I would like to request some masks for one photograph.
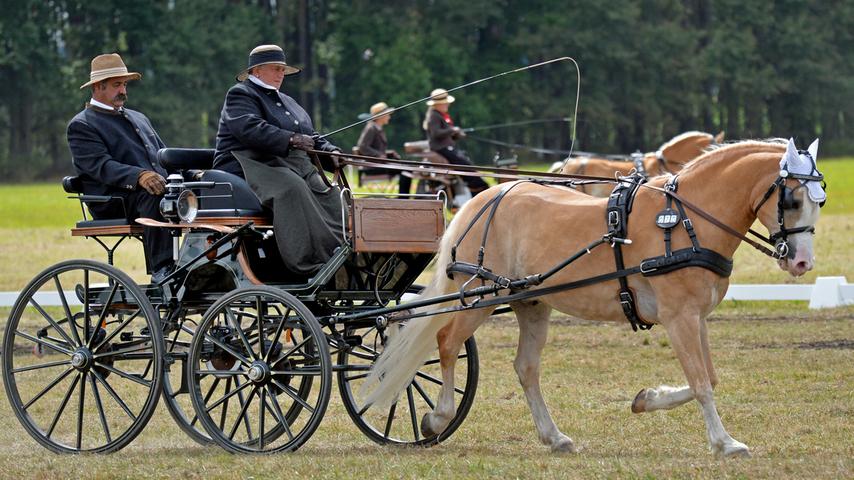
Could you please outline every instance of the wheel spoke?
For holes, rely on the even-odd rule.
[[[229,322],[235,330],[243,345],[253,360],[258,360],[258,357],[253,350],[244,332],[236,318],[230,308],[226,307],[225,314]]]
[[[243,402],[241,398],[241,410],[237,418],[234,423],[228,436],[228,440],[232,440],[242,420],[246,420],[247,417],[246,414],[252,398],[255,394],[258,388],[255,386],[249,395],[248,401]],[[251,432],[249,431],[248,422],[247,424],[247,431],[249,434],[248,440],[251,440]],[[248,383],[243,385],[249,385]]]
[[[305,400],[299,397],[298,392],[294,394],[293,388],[288,385],[282,384],[278,380],[272,379],[272,383],[280,389],[303,407],[313,414],[315,410],[305,401]]]
[[[256,319],[258,330],[259,356],[255,359],[261,359],[266,358],[265,351],[264,352],[265,347],[263,327],[263,322],[264,316],[262,312],[262,300],[260,295],[256,295],[256,303],[257,319]],[[261,440],[263,440],[263,432],[261,432]],[[272,343],[271,348],[272,350]]]
[[[228,400],[235,395],[252,384],[246,383],[238,386],[233,390],[229,391],[230,385],[227,381],[226,388],[226,394],[222,397],[206,408],[206,412],[209,412],[215,408],[222,403]],[[227,408],[227,403],[224,409]],[[228,380],[231,381],[231,379]]]
[[[29,298],[29,302],[60,335],[65,341],[69,346],[73,346],[77,345],[51,316],[36,302],[34,297]],[[67,317],[69,324],[73,323],[71,317]],[[60,291],[60,296],[65,297]]]
[[[104,409],[100,395],[96,383],[94,374],[90,373],[89,379],[90,381],[91,387],[98,411],[101,424],[108,444],[112,442],[111,435],[104,411]]]
[[[147,387],[151,386],[152,382],[144,379],[137,375],[128,373],[115,368],[109,365],[95,361],[95,365],[99,367],[107,370],[126,379]]]
[[[388,415],[383,435],[384,439],[388,439],[395,416],[396,409],[397,405],[397,402],[395,402],[389,407]]]
[[[111,304],[119,285],[118,282],[114,282],[113,284],[107,300],[104,304],[102,309],[99,315],[95,328],[100,328],[106,316],[108,308]],[[91,344],[96,337],[94,330],[87,343],[87,346],[91,348]]]
[[[218,339],[206,333],[205,335],[205,339],[210,341],[217,345],[228,353],[236,358],[246,365],[249,366],[252,362],[226,344],[222,342]]]
[[[274,414],[277,418],[279,424],[283,426],[290,440],[294,440],[294,436],[286,419],[285,419],[276,395],[274,395],[269,386],[267,386],[268,394],[271,400],[274,410]]]
[[[203,375],[210,375],[229,376],[233,376],[237,375],[242,376],[246,376],[247,372],[243,370],[199,370],[196,374]]]
[[[135,347],[131,347],[124,349],[112,351],[109,351],[98,354],[93,355],[93,359],[99,359],[105,357],[116,356],[123,355],[129,353],[146,350],[152,350],[151,344],[145,344]],[[137,361],[143,358],[135,358]]]
[[[221,379],[219,378],[215,378],[210,387],[205,395],[204,399],[203,404],[207,403],[213,394]],[[190,421],[190,425],[193,427],[198,420],[198,414],[195,414]]]
[[[66,349],[54,344],[32,336],[26,333],[16,329],[15,334],[25,338],[33,342],[41,345],[63,354],[70,356],[73,354],[70,350]]]
[[[58,361],[51,362],[40,364],[27,366],[14,369],[10,371],[13,374],[29,371],[58,366],[67,365],[71,362],[68,360],[60,360]]]
[[[247,442],[251,440],[252,436],[251,427],[248,418],[248,409],[252,399],[254,393],[256,393],[259,387],[253,387],[253,389],[248,398],[249,399],[244,399],[243,393],[239,392],[237,396],[238,397],[238,401],[241,406],[241,411],[244,416],[243,418],[245,427],[247,432]],[[235,384],[240,385],[239,378],[235,378]],[[249,385],[248,381],[245,385]],[[233,439],[230,436],[229,439]]]
[[[83,339],[85,344],[88,345],[89,343],[89,338],[90,334],[94,335],[94,332],[91,332],[90,326],[89,297],[89,270],[84,268],[84,307],[83,311],[84,315],[84,337]]]
[[[77,375],[72,382],[59,407],[55,415],[47,432],[46,436],[50,438],[73,392],[81,376]]]
[[[59,383],[71,373],[75,370],[73,368],[69,368],[64,372],[60,374],[42,390],[28,401],[27,403],[22,406],[22,410],[26,411],[29,407],[55,386]]]
[[[264,420],[265,414],[264,410],[266,405],[265,396],[266,390],[260,387],[259,392],[260,401],[259,404],[259,450],[264,451]],[[260,296],[259,299],[260,302]]]
[[[122,322],[119,326],[108,335],[96,346],[91,349],[93,352],[97,352],[100,348],[115,337],[119,333],[133,320],[141,313],[141,309],[137,309],[135,312]]]
[[[436,359],[432,359],[425,362],[424,364],[425,366],[439,364],[441,359],[437,358]],[[457,357],[458,361],[460,359],[467,359],[469,354],[465,353],[459,353]]]
[[[306,338],[287,351],[285,354],[281,355],[278,359],[271,363],[271,368],[276,366],[278,363],[287,358],[311,340],[314,338],[311,335]]]
[[[370,374],[368,373],[364,373],[360,374],[347,377],[344,379],[348,382],[360,379],[365,378]]]
[[[408,386],[406,390],[407,395],[407,399],[410,413],[410,419],[412,424],[414,437],[416,442],[421,439],[420,437],[417,419],[417,415],[415,409],[414,398],[412,392],[412,387]]]
[[[412,384],[418,392],[422,398],[427,404],[431,410],[435,410],[435,406],[421,385],[415,380],[413,380]]]
[[[81,340],[78,333],[76,324],[74,320],[64,293],[64,290],[60,282],[58,274],[53,277],[57,291],[59,294],[64,311],[73,337],[76,343],[74,345],[78,346],[82,344]],[[31,301],[35,301],[32,298]]]
[[[443,383],[442,381],[430,375],[424,373],[419,370],[416,374],[417,377],[420,377],[428,381],[441,386]],[[458,387],[454,387],[454,391],[459,394],[463,394],[465,391]]]
[[[219,430],[223,432],[227,414],[228,406],[230,400],[226,399],[221,412]],[[226,395],[231,391],[232,378],[227,378],[225,387]]]
[[[285,324],[288,317],[290,315],[291,309],[287,307],[285,314],[277,326],[275,333],[272,340],[271,345],[275,345],[279,340]],[[265,363],[270,361],[269,357],[272,350],[272,348],[266,352],[264,358]]]
[[[76,445],[77,450],[80,450],[82,445],[83,419],[85,399],[85,387],[86,383],[84,378],[83,381],[79,382],[80,389],[79,391],[78,414],[77,416]],[[81,373],[81,375],[77,378],[79,378],[86,374]]]
[[[317,376],[321,374],[321,367],[307,368],[295,370],[274,370],[270,372],[273,375],[280,375],[303,376]]]
[[[130,418],[134,423],[137,419],[137,418],[118,394],[106,380],[94,369],[90,371],[98,381],[102,384],[109,394],[113,399],[123,410]]]

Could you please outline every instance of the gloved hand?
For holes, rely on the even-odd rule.
[[[461,129],[460,128],[455,126],[454,128],[453,126],[454,132],[452,133],[452,137],[456,139],[466,137],[466,133]]]
[[[144,189],[149,193],[153,195],[162,195],[165,191],[166,180],[158,172],[147,170],[143,170],[138,177],[138,185]]]
[[[290,144],[295,148],[302,150],[308,150],[314,148],[314,140],[309,135],[301,134],[293,134],[290,139]]]

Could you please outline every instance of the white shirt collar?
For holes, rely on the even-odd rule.
[[[91,98],[89,103],[94,106],[99,107],[99,108],[112,111],[115,110],[114,107],[111,106],[98,101],[93,98]]]
[[[273,90],[278,90],[277,88],[267,84],[255,76],[250,74],[248,77],[250,81],[263,88]]]

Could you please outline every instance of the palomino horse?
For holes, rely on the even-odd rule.
[[[797,277],[814,268],[812,229],[819,216],[819,202],[824,199],[820,175],[808,168],[809,180],[795,180],[793,165],[806,162],[817,155],[817,142],[810,147],[809,156],[794,149],[794,143],[746,141],[716,148],[686,166],[678,177],[678,188],[701,246],[731,259],[734,252],[756,218],[769,229],[771,242],[777,243],[779,268]],[[495,273],[518,279],[550,269],[574,252],[584,252],[591,240],[601,239],[605,231],[606,201],[567,188],[520,183],[493,187],[464,206],[451,223],[440,245],[438,271],[420,298],[424,299],[459,291],[470,276],[458,273],[444,274],[454,245],[484,205],[503,188],[514,185],[495,212],[485,244],[484,266]],[[749,455],[748,446],[732,438],[724,428],[715,406],[713,390],[718,381],[711,359],[705,317],[723,300],[730,280],[704,268],[689,267],[654,276],[629,275],[628,284],[635,294],[638,313],[645,322],[664,326],[687,379],[688,386],[645,388],[636,396],[631,409],[635,413],[674,408],[695,398],[700,403],[712,451],[719,455]],[[394,402],[427,356],[438,346],[444,384],[433,412],[425,415],[420,426],[425,435],[440,433],[454,416],[454,366],[461,346],[489,316],[494,306],[435,315],[436,306],[413,310],[424,318],[412,318],[394,333],[365,385],[366,404],[384,407]],[[626,318],[617,297],[618,283],[612,280],[509,303],[519,322],[520,334],[514,366],[527,399],[540,440],[556,451],[574,451],[574,442],[554,424],[539,387],[540,356],[545,344],[552,309],[589,320],[626,322]],[[628,224],[628,237],[633,243],[622,247],[626,266],[639,264],[646,259],[664,254],[663,233],[656,225],[657,214],[666,204],[662,189],[639,188]],[[615,260],[610,248],[593,249],[531,291],[614,272]],[[456,260],[473,262],[481,248],[484,221],[478,221],[456,250]],[[673,251],[693,245],[684,228],[673,229]],[[732,229],[728,232],[690,209],[691,205]],[[653,187],[663,187],[669,177],[662,176],[649,181]],[[783,178],[784,160],[792,173]]]
[[[700,156],[708,147],[721,143],[724,138],[724,131],[716,135],[697,131],[688,131],[677,136],[662,145],[657,151],[644,154],[643,159],[643,168],[649,176],[663,175],[669,173],[676,173],[682,169],[686,163]],[[589,157],[575,157],[566,161],[559,172],[566,174],[578,174],[605,177],[612,177],[616,174],[625,175],[637,167],[630,161],[610,160],[605,158]],[[578,186],[579,191],[598,197],[606,197],[611,193],[612,185],[606,184],[589,184]]]

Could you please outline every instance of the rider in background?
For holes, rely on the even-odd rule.
[[[141,113],[124,107],[127,96],[128,81],[141,79],[141,74],[128,71],[120,56],[114,53],[96,56],[91,63],[90,80],[79,88],[91,88],[91,98],[83,110],[70,121],[67,127],[67,138],[73,164],[81,179],[85,194],[119,197],[120,201],[114,200],[104,203],[88,203],[87,207],[95,219],[111,219],[125,217],[130,224],[140,217],[163,220],[158,206],[165,189],[167,172],[156,160],[157,151],[165,146],[147,117]],[[173,270],[172,251],[172,238],[166,228],[143,227],[143,242],[147,271],[152,274],[152,282],[158,282]]]
[[[400,159],[400,155],[395,150],[388,150],[388,141],[385,133],[383,127],[389,123],[391,118],[391,108],[384,102],[379,102],[371,106],[370,111],[370,117],[378,116],[371,121],[367,122],[360,135],[357,146],[358,150],[361,155],[383,158]],[[399,195],[404,196],[409,194],[412,180],[409,176],[404,175],[402,171],[399,175]]]
[[[426,102],[428,108],[422,126],[427,133],[430,150],[440,154],[452,164],[459,165],[472,165],[470,159],[461,151],[455,148],[456,140],[465,137],[465,133],[458,127],[454,123],[448,112],[450,104],[456,100],[444,89],[439,88],[431,91],[431,99]],[[465,176],[464,181],[473,196],[489,187],[482,178]]]
[[[260,45],[250,52],[247,68],[237,75],[237,83],[228,90],[222,110],[216,140],[214,168],[244,177],[262,204],[272,210],[276,242],[283,262],[290,271],[304,275],[314,274],[328,261],[342,240],[342,212],[339,188],[327,185],[305,151],[313,149],[331,153],[342,151],[315,132],[309,114],[291,97],[279,91],[285,76],[298,73],[299,69],[287,64],[283,50],[275,45]]]

